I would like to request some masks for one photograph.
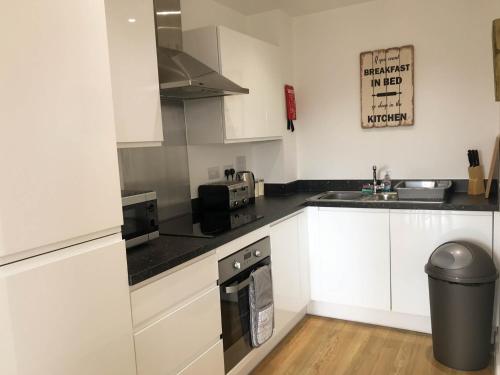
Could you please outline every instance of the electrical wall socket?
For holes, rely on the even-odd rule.
[[[246,164],[246,156],[242,156],[237,156],[235,166],[236,164],[236,171],[244,171],[247,169]]]
[[[214,166],[216,167],[209,167],[208,170],[208,179],[211,180],[220,179],[220,170],[218,166]]]
[[[224,165],[223,168],[224,173],[223,171],[224,178],[226,178],[230,180],[231,178],[230,176],[228,177],[225,176],[225,171],[228,170],[235,168],[232,166],[234,165]]]

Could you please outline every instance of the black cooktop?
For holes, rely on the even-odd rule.
[[[245,213],[231,212],[223,211],[225,212],[203,212],[198,215],[186,214],[166,221],[160,222],[160,234],[165,235],[203,238],[213,238],[225,232],[235,229],[263,218],[263,216],[259,215]]]

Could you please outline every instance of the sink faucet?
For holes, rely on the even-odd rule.
[[[377,184],[377,166],[375,165],[374,164],[372,168],[373,172],[373,192],[374,196],[377,192],[377,189],[382,189],[382,186]]]

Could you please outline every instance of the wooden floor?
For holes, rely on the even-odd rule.
[[[492,375],[494,370],[490,369],[473,372],[463,372],[450,369],[435,361],[433,357],[431,337],[424,334],[319,317],[307,316],[304,320],[274,349],[254,371],[253,375],[279,374],[298,375],[318,374],[347,375],[421,375],[456,374]]]

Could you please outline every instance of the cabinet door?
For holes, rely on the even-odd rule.
[[[407,211],[391,210],[390,216],[391,250],[392,302],[392,309],[397,312],[426,316],[430,315],[427,274],[423,271],[430,255],[436,247],[445,242],[455,240],[464,240],[476,243],[491,251],[492,247],[492,214],[479,212],[425,211]]]
[[[185,101],[185,105],[188,142],[192,144],[228,143],[282,138],[286,121],[284,93],[284,81],[282,70],[283,61],[277,46],[221,26],[209,26],[184,32],[184,50],[234,82],[249,89],[250,93],[243,95],[234,95],[217,98]]]
[[[220,296],[218,287],[214,287],[193,301],[189,302],[134,334],[137,360],[137,375],[153,375],[174,374],[181,370],[220,340],[222,331],[221,324]]]
[[[91,374],[108,375],[135,375],[135,366],[125,248],[120,235],[115,235],[0,267],[0,346],[1,352],[0,373],[12,375],[87,375]]]
[[[179,375],[197,375],[201,374],[220,375],[225,375],[223,352],[223,343],[221,339],[213,346],[180,372],[179,371]]]
[[[389,210],[350,209],[334,208],[320,208],[318,215],[318,240],[315,248],[310,248],[311,278],[311,300],[385,310],[390,310],[390,255],[389,232]]]
[[[283,81],[278,47],[232,30],[222,27],[218,27],[219,36],[220,60],[221,74],[238,84],[251,90],[248,95],[237,95],[225,97],[224,104],[225,139],[230,142],[245,139],[272,138],[281,137],[283,133],[282,128],[286,122],[284,104]]]
[[[0,186],[0,264],[70,245],[92,238],[103,237],[102,231],[118,231],[122,221],[119,178],[113,112],[104,3],[98,0],[78,1],[55,0],[48,2],[27,0],[4,3],[2,10],[4,18],[0,25],[0,43],[3,47],[0,62],[0,125],[2,133],[0,140],[0,166],[2,182]]]
[[[155,25],[153,0],[105,0],[113,93],[114,111],[118,146],[127,146],[127,143],[146,143],[154,142],[150,145],[156,145],[163,140],[161,109],[156,48]]]
[[[285,220],[271,227],[271,252],[273,279],[274,300],[275,306],[275,317],[276,329],[280,330],[298,314],[302,309],[306,307],[308,302],[307,293],[307,285],[304,285],[303,275],[308,265],[303,263],[303,253],[307,253],[307,248],[304,248],[304,243],[301,239],[301,228],[300,230],[301,217],[306,215],[302,213]]]

